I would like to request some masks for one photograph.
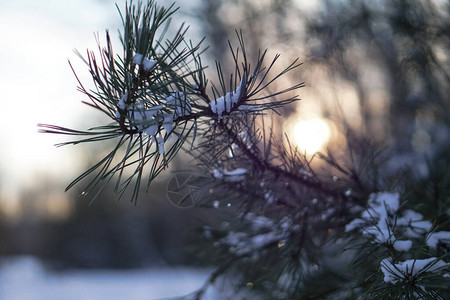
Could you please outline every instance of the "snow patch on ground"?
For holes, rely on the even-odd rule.
[[[74,271],[54,272],[46,270],[40,262],[32,257],[20,257],[0,262],[0,299],[17,300],[121,300],[125,299],[142,300],[158,299],[181,296],[189,294],[200,288],[208,278],[210,271],[190,268],[153,268],[138,270],[126,270],[116,271],[106,270]],[[220,299],[216,289],[210,288],[203,299],[213,300]]]

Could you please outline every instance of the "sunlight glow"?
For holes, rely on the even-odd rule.
[[[331,136],[331,131],[329,126],[325,120],[318,118],[303,120],[297,122],[293,129],[293,135],[295,143],[298,146],[300,150],[304,151],[309,154],[313,154],[321,150],[326,144],[329,140]]]

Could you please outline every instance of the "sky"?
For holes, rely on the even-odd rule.
[[[3,115],[0,121],[0,199],[12,199],[18,196],[19,191],[34,184],[40,176],[47,175],[68,183],[70,178],[80,171],[78,161],[83,159],[82,152],[67,147],[55,148],[54,144],[62,141],[63,137],[38,133],[37,123],[55,124],[70,127],[86,128],[93,123],[92,113],[80,103],[84,98],[76,89],[77,83],[68,63],[69,58],[80,72],[82,78],[88,80],[87,73],[82,74],[86,69],[73,51],[75,48],[82,52],[95,47],[94,32],[102,34],[107,27],[115,33],[120,21],[113,1],[85,0],[45,1],[23,0],[8,1],[0,0],[0,34],[1,38],[0,57],[0,102]]]

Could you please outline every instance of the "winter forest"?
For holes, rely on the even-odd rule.
[[[45,176],[21,193],[16,217],[8,213],[5,194],[0,194],[0,299],[103,299],[165,299],[205,300],[226,299],[450,299],[450,100],[450,3],[437,0],[358,0],[336,1],[267,0],[135,1],[109,6],[118,26],[84,33],[95,42],[84,48],[77,48],[69,61],[53,62],[64,65],[72,73],[73,95],[58,95],[59,105],[84,108],[74,121],[39,117],[38,130],[43,141],[52,136],[57,143],[51,154],[69,148],[74,153],[58,160],[77,160],[78,166],[58,171],[66,181]],[[77,298],[77,292],[89,287],[96,292]],[[27,292],[19,283],[29,281]]]

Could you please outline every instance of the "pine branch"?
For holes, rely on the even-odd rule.
[[[98,46],[98,55],[88,50],[85,57],[78,52],[79,57],[85,62],[96,90],[88,90],[77,75],[72,65],[70,65],[79,84],[79,90],[91,101],[83,103],[97,110],[111,119],[112,123],[84,131],[54,125],[40,124],[41,132],[89,137],[59,144],[57,146],[117,139],[118,143],[100,162],[69,184],[68,189],[94,173],[92,181],[87,185],[84,194],[89,194],[97,188],[101,191],[116,176],[115,190],[120,197],[134,181],[132,201],[136,201],[140,188],[140,181],[147,175],[148,179],[147,186],[165,169],[183,146],[188,139],[192,148],[196,140],[198,130],[205,137],[209,131],[208,124],[213,120],[219,128],[222,121],[258,115],[298,100],[297,96],[289,96],[281,100],[275,100],[275,97],[284,95],[300,88],[304,84],[296,84],[289,88],[263,95],[265,89],[287,73],[299,66],[296,60],[264,84],[279,55],[275,56],[268,69],[264,68],[265,52],[256,59],[255,67],[251,69],[245,48],[245,44],[242,32],[237,32],[238,47],[235,51],[230,41],[230,50],[235,66],[235,74],[231,74],[228,86],[219,63],[216,63],[220,88],[211,83],[212,96],[206,92],[209,81],[206,77],[200,54],[204,53],[200,43],[195,44],[186,40],[187,26],[181,25],[172,38],[167,38],[170,18],[177,10],[173,5],[167,8],[161,7],[150,0],[146,5],[139,1],[136,6],[131,3],[126,5],[124,12],[119,11],[124,28],[120,36],[123,49],[123,56],[114,55],[110,33],[106,31],[106,46],[102,47],[98,36],[96,37]],[[134,168],[131,176],[123,178],[124,170]],[[150,169],[148,173],[144,170],[148,165]],[[96,192],[94,199],[101,194]]]

